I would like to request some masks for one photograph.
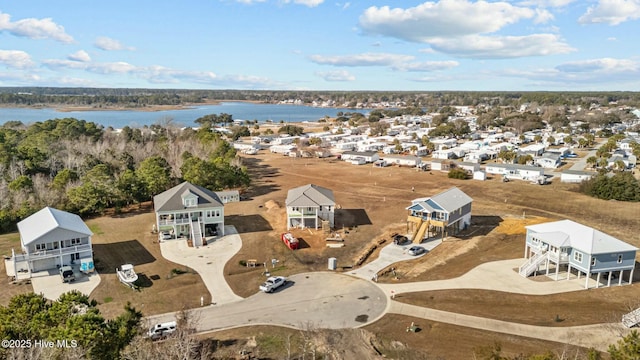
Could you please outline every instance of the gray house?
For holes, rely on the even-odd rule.
[[[628,284],[632,283],[633,273],[637,248],[629,244],[593,228],[568,220],[526,226],[525,256],[527,260],[519,269],[519,273],[526,277],[537,271],[543,270],[548,275],[552,267],[555,272],[555,277],[557,281],[560,268],[566,268],[568,280],[573,271],[577,273],[578,278],[585,273],[585,288],[588,288],[589,279],[595,275],[597,288],[603,275],[607,280],[607,286],[610,286],[613,278],[617,277],[619,286],[623,283],[623,275],[628,274]]]
[[[202,246],[206,237],[224,236],[224,205],[216,193],[197,185],[188,182],[184,182],[154,197],[154,208],[156,215],[157,229],[162,232],[168,231],[172,238],[178,238],[189,237],[193,242],[193,246]]]
[[[409,231],[413,233],[413,240],[416,242],[421,242],[426,232],[431,226],[440,229],[443,233],[454,233],[469,226],[471,222],[471,213],[472,199],[458,188],[453,187],[432,197],[419,198],[412,200],[412,204],[405,209],[409,210],[408,223]]]
[[[335,200],[332,190],[312,184],[309,184],[289,190],[286,200],[287,220],[287,229],[294,227],[309,227],[318,228],[322,221],[327,221],[330,227],[334,228]]]
[[[93,267],[91,236],[94,235],[78,215],[48,207],[46,207],[17,223],[22,247],[23,254],[13,254],[12,258],[14,275],[28,274],[51,269],[67,265],[80,264],[82,260],[91,263],[91,271]]]

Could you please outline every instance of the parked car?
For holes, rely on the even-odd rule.
[[[409,240],[406,236],[398,234],[394,234],[393,236],[392,234],[393,242],[394,244],[399,245],[403,245],[409,242]]]
[[[59,272],[63,282],[71,282],[75,280],[75,276],[73,270],[71,266],[64,266],[60,267]]]
[[[155,325],[150,328],[147,335],[150,339],[155,340],[161,339],[166,337],[175,332],[177,328],[177,323],[174,321],[170,321],[172,322],[160,323]]]
[[[160,233],[160,239],[163,240],[168,240],[172,239],[170,232],[166,231],[164,231]]]
[[[273,276],[275,277],[270,277],[262,284],[259,286],[260,291],[267,293],[273,292],[273,291],[286,283],[286,278],[282,276]]]
[[[420,255],[426,252],[426,250],[424,247],[418,246],[411,246],[413,247],[409,248],[408,253],[409,255],[416,256]]]

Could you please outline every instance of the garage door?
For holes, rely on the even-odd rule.
[[[44,259],[35,261],[33,265],[33,272],[37,272],[56,268],[56,258],[51,258],[47,259]]]

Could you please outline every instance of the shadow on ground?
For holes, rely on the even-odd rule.
[[[271,178],[279,176],[278,169],[266,164],[261,159],[244,157],[243,160],[243,165],[245,165],[249,171],[249,175],[254,180],[251,187],[242,195],[250,200],[253,197],[260,196],[279,190],[280,188]]]
[[[274,230],[269,223],[265,218],[260,215],[256,214],[250,215],[231,215],[225,216],[225,225],[233,225],[239,233],[247,233],[254,232],[269,231]]]
[[[365,210],[363,209],[337,209],[335,212],[335,228],[349,227],[353,227],[363,225],[371,225],[372,223]]]
[[[95,267],[100,273],[107,273],[114,274],[116,269],[125,264],[132,264],[135,266],[154,262],[156,259],[138,240],[134,239],[115,243],[105,244],[94,244],[93,246]]]

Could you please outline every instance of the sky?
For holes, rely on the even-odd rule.
[[[381,91],[534,91],[640,91],[640,0],[529,0],[507,1],[443,0],[431,1],[389,0],[377,1],[291,0],[117,0],[103,1],[69,0],[0,0],[0,86],[106,87],[110,88]]]

